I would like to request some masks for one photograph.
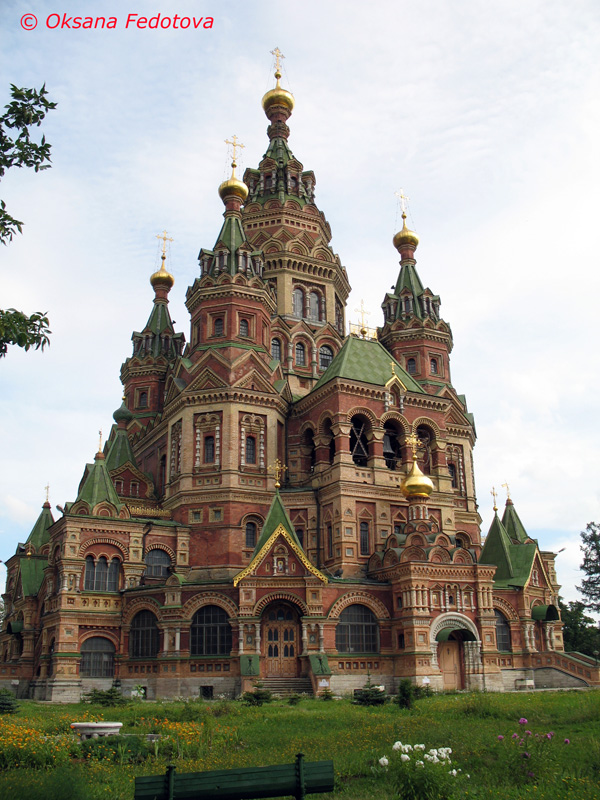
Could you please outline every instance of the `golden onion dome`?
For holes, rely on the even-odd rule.
[[[295,103],[292,93],[282,88],[280,84],[281,73],[277,70],[275,73],[276,81],[276,87],[265,94],[262,99],[262,106],[265,113],[272,107],[278,105],[283,106],[288,109],[291,114],[293,110]]]
[[[244,203],[248,196],[248,188],[245,183],[237,178],[235,174],[236,163],[235,160],[232,164],[232,173],[231,177],[219,186],[218,191],[221,198],[224,201],[227,196],[233,195],[238,197]]]
[[[434,489],[433,482],[422,472],[414,458],[412,467],[408,475],[403,481],[400,488],[405,497],[409,498],[414,497],[429,497]]]
[[[394,245],[399,251],[401,247],[408,245],[413,249],[416,249],[419,243],[419,236],[414,232],[407,228],[406,223],[406,214],[402,213],[403,225],[402,230],[395,234],[393,241]]]
[[[165,269],[165,256],[164,253],[161,257],[161,269],[151,275],[150,280],[151,285],[155,289],[158,287],[166,287],[169,291],[174,284],[174,277]]]

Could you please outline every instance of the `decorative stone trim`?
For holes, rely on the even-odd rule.
[[[357,603],[367,606],[375,614],[378,619],[390,619],[391,617],[389,612],[382,602],[365,592],[359,591],[354,591],[344,595],[333,604],[328,615],[328,619],[337,619],[342,611],[349,606]]]
[[[194,615],[201,607],[209,605],[215,605],[225,610],[229,617],[233,618],[239,616],[239,607],[228,597],[219,593],[206,593],[198,594],[186,602],[182,608],[182,618],[186,621],[190,621]]]
[[[278,601],[288,601],[300,607],[303,616],[309,616],[309,609],[305,602],[298,596],[289,592],[285,592],[274,592],[262,598],[255,606],[251,616],[260,617],[267,606],[273,602]]]
[[[78,557],[83,557],[89,548],[95,545],[102,544],[108,544],[117,548],[123,554],[123,560],[128,560],[129,556],[129,549],[120,541],[111,537],[94,537],[96,538],[86,540],[82,545],[81,543],[78,553]]]

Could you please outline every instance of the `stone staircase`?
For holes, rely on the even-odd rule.
[[[313,696],[312,684],[309,677],[302,678],[298,677],[272,677],[270,678],[265,678],[261,680],[264,688],[270,691],[276,696],[281,697],[296,693]]]

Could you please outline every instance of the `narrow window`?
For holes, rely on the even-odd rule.
[[[436,358],[431,358],[430,363],[430,370],[431,374],[436,375],[438,374],[438,362]]]
[[[148,552],[145,557],[145,562],[146,566],[145,575],[149,577],[158,578],[165,578],[169,576],[169,569],[171,565],[171,559],[167,552],[160,549],[153,549]]]
[[[223,336],[224,332],[224,322],[223,318],[218,318],[214,320],[214,336]]]
[[[295,531],[296,535],[301,546],[304,547],[304,530],[301,528],[296,528]]]
[[[91,555],[86,557],[85,562],[84,590],[89,591],[94,591],[95,575],[95,564],[94,559]]]
[[[306,351],[305,347],[303,343],[296,343],[295,354],[296,366],[305,366],[306,362]]]
[[[119,588],[119,584],[120,562],[118,558],[113,558],[110,563],[108,571],[107,587],[107,591],[112,592],[116,592]]]
[[[319,295],[315,292],[310,292],[309,297],[309,319],[312,321],[319,321],[320,317],[319,309],[320,301]]]
[[[241,320],[240,321],[240,326],[239,333],[241,337],[248,337],[249,335],[249,324],[247,320],[243,319]]]
[[[271,340],[271,355],[274,360],[281,361],[281,343],[279,339],[275,338]]]
[[[139,482],[137,481],[131,481],[130,484],[130,496],[135,497],[139,497]]]
[[[158,654],[159,648],[159,630],[157,624],[155,615],[149,610],[144,610],[137,613],[132,621],[129,637],[129,653],[131,658],[154,658]]]
[[[256,545],[256,540],[257,528],[256,523],[252,522],[247,522],[245,529],[245,546],[248,548],[254,548]]]
[[[369,555],[370,550],[369,547],[369,523],[364,521],[360,523],[360,555]]]
[[[497,649],[501,651],[509,651],[512,649],[511,644],[511,633],[509,624],[505,616],[499,610],[495,609],[494,612],[496,619],[496,631]]]
[[[304,317],[304,293],[301,288],[296,288],[293,292],[292,298],[293,306],[293,313],[294,317],[300,318],[300,319]]]
[[[142,391],[139,393],[138,402],[138,407],[142,408],[146,408],[148,405],[148,394],[146,391]]]
[[[215,457],[215,440],[214,436],[210,435],[204,437],[204,463],[214,463]]]
[[[100,557],[96,563],[94,587],[94,591],[107,591],[108,564],[107,559],[104,557]]]
[[[333,358],[333,352],[331,348],[326,345],[322,345],[319,350],[319,365],[321,370],[326,370],[332,362]]]
[[[332,526],[328,524],[327,529],[327,540],[328,558],[333,558],[333,537]]]
[[[246,463],[251,464],[256,464],[256,439],[252,436],[247,436],[245,445],[246,453]]]
[[[406,367],[408,374],[412,375],[416,374],[416,360],[413,358],[409,358],[406,363]]]
[[[456,467],[454,463],[450,462],[448,465],[448,471],[451,478],[451,485],[454,489],[458,488],[457,474]]]

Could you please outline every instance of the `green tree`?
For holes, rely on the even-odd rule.
[[[0,116],[0,180],[11,167],[23,167],[32,168],[37,172],[50,167],[50,146],[43,135],[39,143],[31,139],[30,129],[41,125],[48,111],[56,108],[56,103],[48,100],[45,85],[39,90],[22,88],[11,85],[11,102],[5,106],[5,113]],[[16,345],[26,350],[44,348],[49,342],[49,323],[45,313],[37,312],[30,316],[12,308],[7,310],[0,310],[0,358],[6,355],[8,345]],[[5,202],[0,199],[0,243],[5,245],[12,240],[14,233],[22,233],[23,222],[13,217],[7,212]]]
[[[566,603],[559,597],[559,603],[563,625],[563,639],[566,652],[579,652],[594,657],[596,651],[600,651],[600,632],[594,620],[586,614],[586,605],[580,601],[573,601]]]
[[[581,547],[584,557],[581,567],[586,576],[582,581],[581,585],[577,587],[587,602],[587,611],[600,612],[600,526],[592,521],[587,526],[585,531],[581,533],[582,543]]]

